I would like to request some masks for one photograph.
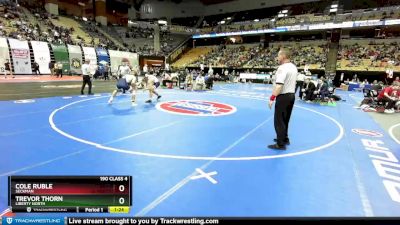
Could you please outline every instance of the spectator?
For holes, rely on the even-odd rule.
[[[54,76],[55,75],[54,71],[55,73],[55,66],[54,62],[50,61],[49,63],[49,67],[51,74],[51,76]]]
[[[394,108],[396,104],[400,99],[400,91],[399,82],[394,82],[392,85],[385,88],[379,93],[378,97],[378,101],[382,102],[386,104],[384,113],[393,113],[395,112]]]
[[[205,88],[205,80],[202,74],[200,74],[196,77],[195,84],[195,90],[204,90]]]
[[[303,96],[303,100],[309,103],[315,99],[315,95],[314,92],[316,89],[316,88],[314,84],[311,80],[310,78],[306,78],[304,82],[303,89],[302,88]]]
[[[62,78],[63,74],[63,63],[60,61],[56,63],[55,67],[57,78]]]
[[[41,75],[39,68],[39,64],[35,61],[35,63],[34,61],[32,66],[33,70],[33,74],[34,72],[37,76],[40,75]]]

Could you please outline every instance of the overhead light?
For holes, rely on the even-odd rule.
[[[338,4],[334,4],[330,6],[332,7],[330,8],[337,8],[338,6]]]
[[[337,8],[332,8],[334,9],[330,9],[330,12],[337,12]]]
[[[261,20],[257,19],[254,19],[254,22],[259,22]]]
[[[225,24],[225,21],[224,20],[219,23],[221,24]]]
[[[83,21],[87,21],[89,20],[85,17],[82,17]]]
[[[278,14],[278,18],[281,18],[285,16],[284,14]]]
[[[228,20],[229,20],[233,19],[230,17],[225,18]]]
[[[158,24],[167,25],[167,21],[163,20],[158,20]]]
[[[282,10],[281,13],[285,13],[284,14],[289,12],[287,11],[289,10]]]
[[[83,6],[85,6],[85,3],[81,2],[78,2],[78,5]]]
[[[276,19],[274,18],[269,21],[274,22],[275,22]]]

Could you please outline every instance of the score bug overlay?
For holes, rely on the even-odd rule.
[[[129,207],[132,206],[132,176],[9,176],[9,206],[13,212],[26,212],[37,213],[49,212],[106,213],[110,212],[115,213],[124,213],[129,212]]]

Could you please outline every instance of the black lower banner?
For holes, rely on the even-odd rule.
[[[35,216],[30,217],[28,216],[22,217],[18,216],[16,217],[0,217],[0,224],[3,225],[170,225],[174,224],[197,225],[212,225],[216,224],[220,225],[227,224],[241,225],[256,224],[279,224],[286,223],[291,225],[296,224],[308,225],[313,224],[343,224],[343,222],[356,223],[375,225],[399,225],[400,218],[308,218],[310,217],[304,218],[210,218],[198,217],[194,218],[182,217],[52,217],[54,216],[47,217],[43,216],[39,217]]]
[[[65,223],[67,225],[81,225],[83,224],[88,225],[92,224],[93,225],[157,225],[180,224],[196,225],[231,224],[239,225],[256,224],[266,222],[270,224],[280,224],[284,223],[295,224],[302,224],[306,225],[313,224],[333,224],[347,222],[358,222],[377,225],[399,225],[400,218],[208,218],[198,217],[194,218],[186,217],[145,217],[141,218],[137,217],[119,217],[97,218],[67,217]]]

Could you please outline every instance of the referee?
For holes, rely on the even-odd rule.
[[[298,72],[296,66],[290,62],[290,54],[289,50],[284,48],[279,51],[278,55],[277,60],[280,65],[276,72],[276,76],[275,85],[273,89],[272,95],[269,102],[269,108],[271,109],[275,101],[274,125],[276,133],[277,138],[275,139],[276,143],[268,146],[268,148],[273,149],[282,150],[286,150],[286,145],[289,145],[290,143],[288,135],[288,127],[293,107],[295,100],[295,94],[296,80]]]
[[[81,91],[81,95],[84,95],[84,90],[86,86],[87,83],[89,87],[88,94],[88,95],[92,95],[93,93],[91,92],[92,86],[92,80],[90,70],[90,60],[86,59],[84,64],[82,65],[82,69],[83,81]]]

